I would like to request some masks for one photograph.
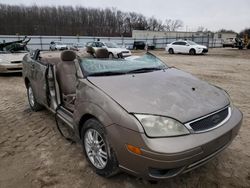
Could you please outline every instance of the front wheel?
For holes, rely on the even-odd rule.
[[[115,58],[114,57],[113,52],[112,54],[110,51],[109,55],[109,59]]]
[[[81,136],[83,144],[83,149],[86,157],[88,161],[96,172],[98,174],[105,177],[110,177],[114,175],[119,171],[118,168],[118,163],[115,154],[107,140],[103,125],[98,121],[95,119],[88,119],[84,124],[81,132]]]
[[[191,49],[189,52],[190,55],[195,55],[196,53],[195,49]]]
[[[30,83],[29,83],[27,87],[28,103],[29,101],[30,108],[34,111],[38,111],[42,109],[44,107],[41,105],[37,102],[35,97],[34,94],[33,90]]]

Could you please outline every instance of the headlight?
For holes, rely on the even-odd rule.
[[[190,133],[184,125],[175,120],[174,119],[160,116],[151,115],[135,114],[136,117],[140,122],[144,128],[144,129],[146,133],[149,137],[157,137],[176,136],[185,135]]]

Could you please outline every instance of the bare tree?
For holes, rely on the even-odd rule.
[[[55,7],[51,6],[45,6],[39,7],[35,5],[33,6],[22,6],[0,4],[0,34],[9,35],[13,34],[28,35],[78,35],[101,36],[132,36],[132,30],[136,30],[169,31],[174,31],[182,27],[183,23],[181,20],[167,20],[163,25],[162,21],[152,17],[147,19],[144,15],[133,12],[124,12],[111,8],[102,9],[92,8],[65,6],[59,6]]]
[[[175,31],[183,27],[183,21],[179,20],[180,19],[174,20],[170,19],[166,19],[165,22],[165,30],[168,31]]]

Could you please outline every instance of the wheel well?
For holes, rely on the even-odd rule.
[[[25,78],[25,84],[26,88],[28,88],[28,84],[30,83],[29,79],[26,77]]]
[[[86,121],[92,118],[98,119],[96,117],[90,114],[86,114],[82,116],[79,123],[78,130],[80,138],[81,138],[81,131],[83,126]]]
[[[192,48],[188,51],[190,52],[192,50],[197,51],[193,48]]]

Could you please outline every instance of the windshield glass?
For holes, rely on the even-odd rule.
[[[7,46],[1,49],[0,48],[0,52],[1,54],[12,53],[24,53],[28,52],[28,47],[27,49],[26,45],[23,45],[18,43],[14,43],[12,44]]]
[[[147,54],[142,56],[129,59],[98,59],[90,58],[92,59],[83,58],[80,63],[83,70],[88,76],[92,76],[111,75],[120,74],[135,73],[139,73],[152,71],[166,69],[167,67],[161,60],[154,56],[149,54]]]
[[[196,45],[198,44],[192,41],[186,41],[191,45]]]
[[[119,46],[117,44],[109,42],[105,43],[105,45],[109,48],[119,48]]]

